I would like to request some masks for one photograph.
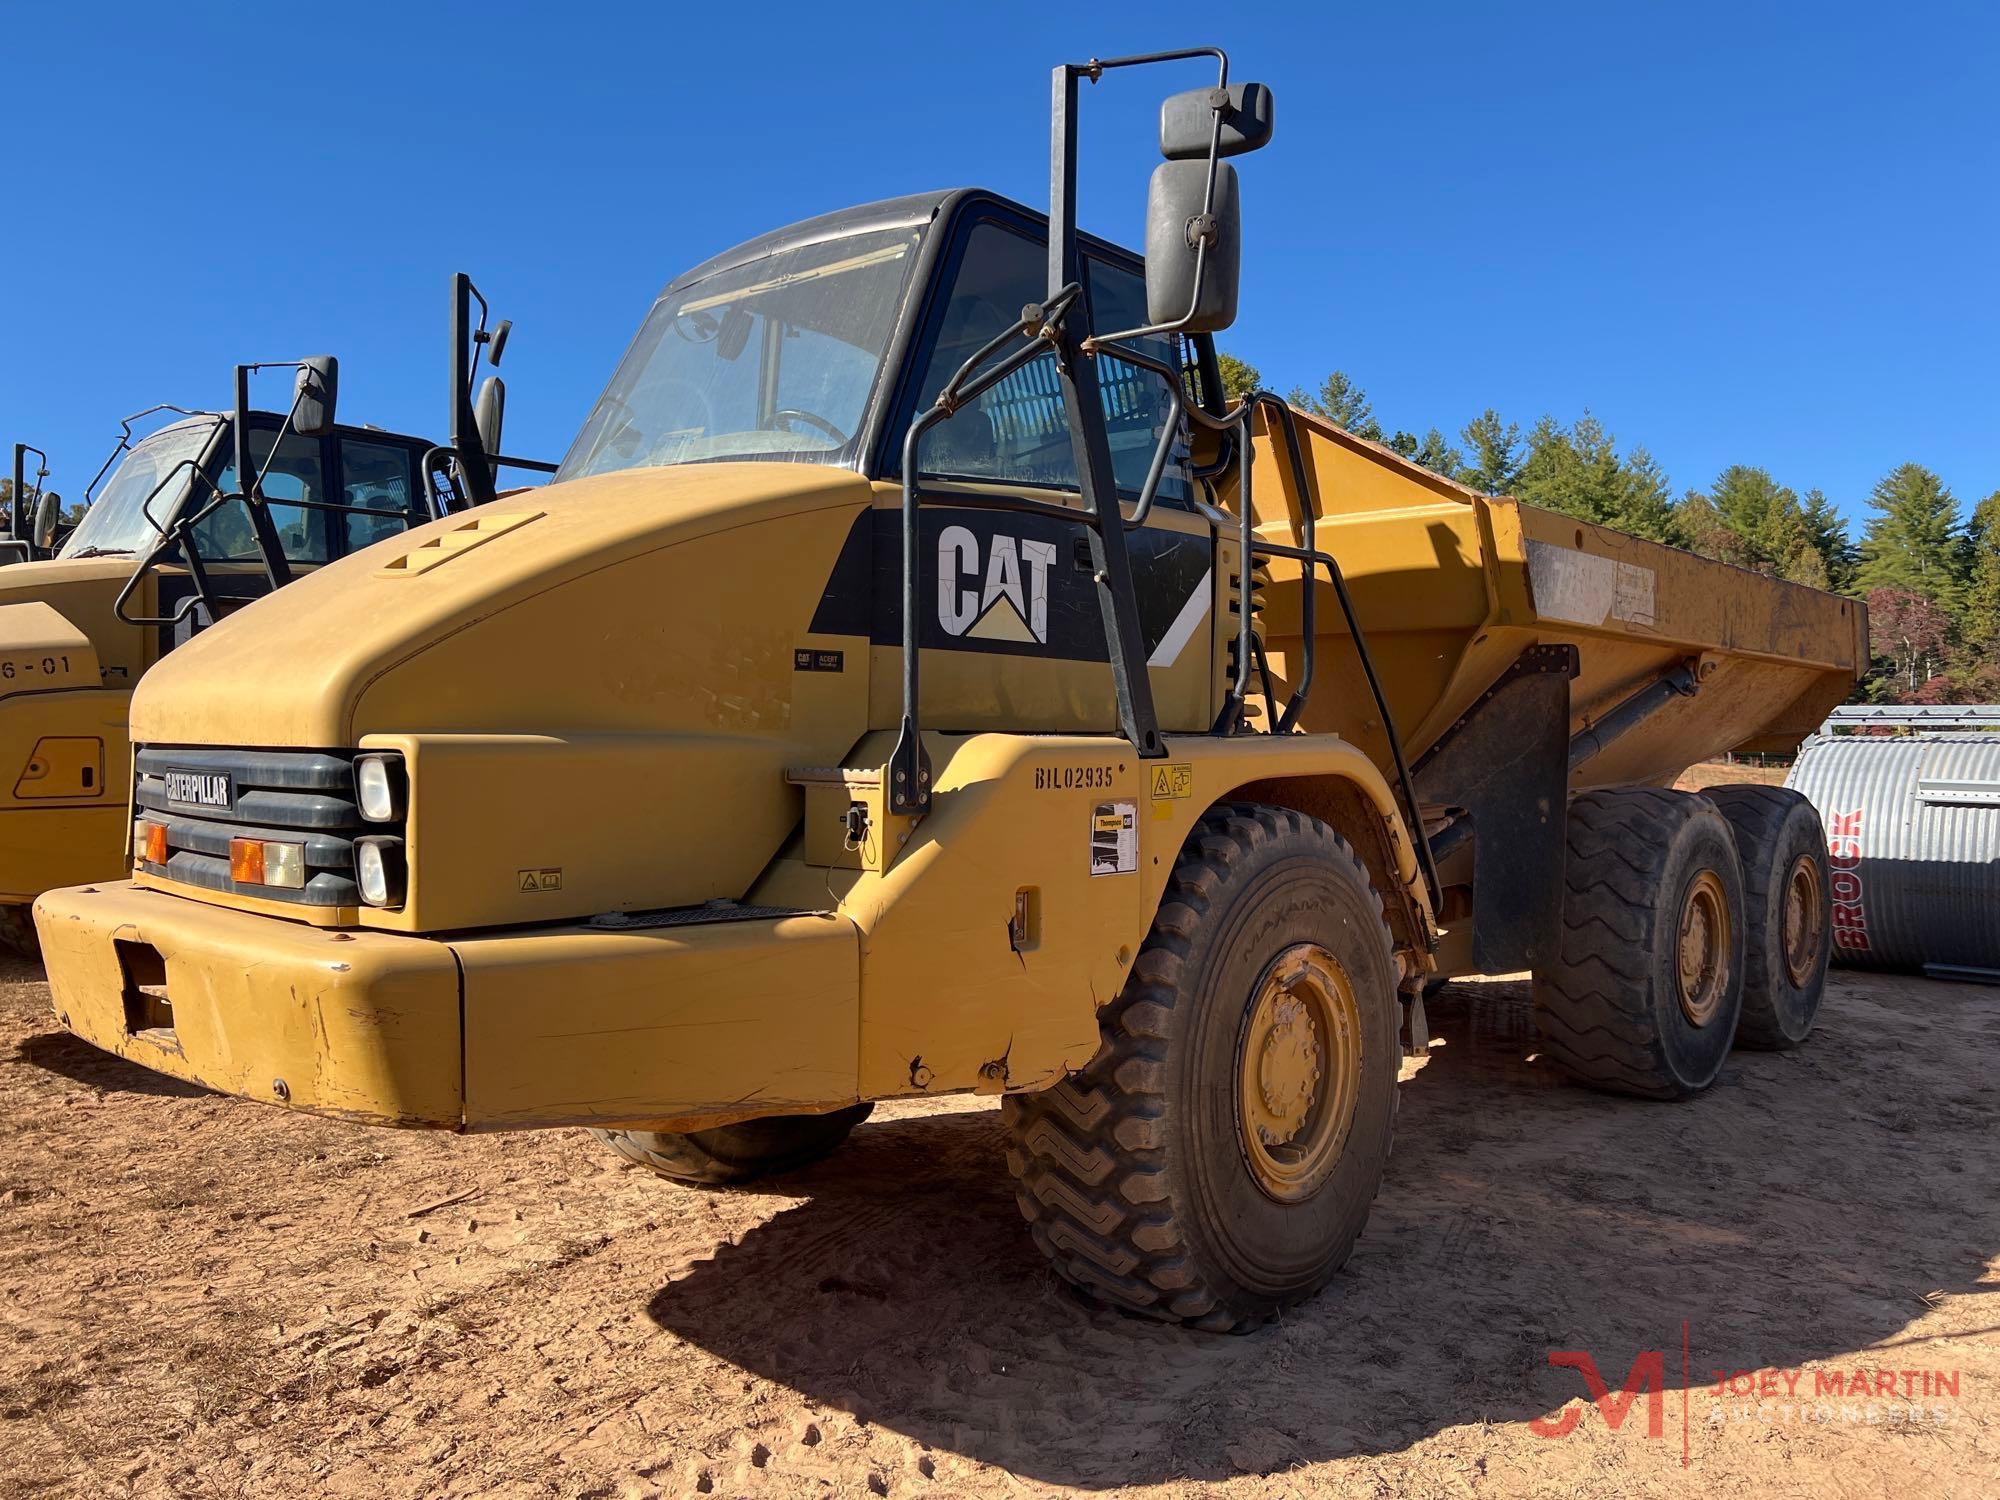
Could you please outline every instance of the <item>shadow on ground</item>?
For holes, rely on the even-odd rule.
[[[1576,1372],[1549,1366],[1551,1350],[1589,1350],[1615,1388],[1641,1351],[1660,1350],[1667,1372],[1667,1440],[1679,1445],[1685,1388],[1697,1423],[1715,1369],[1789,1368],[1815,1359],[1893,1369],[1949,1366],[1909,1341],[1853,1359],[1925,1313],[1925,1293],[1970,1291],[2000,1233],[1990,1187],[2000,1166],[2000,1096],[1983,1068],[1943,1074],[1927,1065],[1934,1048],[2000,1044],[2000,992],[1939,984],[1874,992],[1857,980],[1802,1052],[1735,1055],[1715,1089],[1689,1104],[1660,1105],[1601,1097],[1560,1082],[1537,1059],[1525,984],[1454,985],[1433,1007],[1441,1047],[1404,1090],[1396,1149],[1369,1228],[1347,1269],[1322,1295],[1265,1329],[1236,1339],[1195,1334],[1106,1313],[1077,1301],[1040,1262],[1014,1204],[995,1112],[870,1122],[834,1160],[784,1181],[783,1192],[810,1194],[657,1291],[647,1308],[655,1323],[747,1369],[914,1438],[1051,1484],[1087,1488],[1280,1470],[1294,1463],[1402,1448],[1450,1425],[1541,1416],[1586,1393]]]
[[[106,1093],[130,1093],[170,1098],[195,1098],[210,1095],[210,1090],[152,1071],[85,1042],[63,1031],[28,1036],[18,1046],[15,1059]]]

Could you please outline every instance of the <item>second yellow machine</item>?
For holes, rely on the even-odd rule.
[[[15,548],[40,554],[0,569],[0,940],[25,951],[34,945],[29,905],[45,889],[122,874],[128,864],[131,750],[126,727],[132,692],[142,675],[166,654],[251,601],[406,528],[490,499],[505,391],[495,374],[474,400],[469,386],[482,350],[494,364],[510,324],[487,331],[485,302],[463,273],[452,281],[453,443],[333,421],[337,366],[329,357],[297,362],[293,404],[285,413],[250,410],[249,376],[264,365],[238,366],[234,410],[211,413],[161,405],[124,420],[119,440],[85,494],[83,514],[57,547],[46,546],[55,497],[22,486],[24,444],[15,446]],[[162,425],[135,438],[135,425],[165,413]],[[460,455],[477,442],[481,462],[462,462]]]
[[[1661,791],[1687,763],[1730,746],[1796,740],[1849,690],[1865,638],[1859,606],[1456,486],[1267,397],[1225,402],[1211,338],[1236,309],[1239,156],[1272,135],[1271,96],[1203,50],[1057,68],[1049,216],[976,190],[906,198],[815,219],[735,248],[668,284],[551,484],[380,542],[206,632],[150,673],[132,705],[138,769],[133,879],[50,893],[36,905],[56,1008],[74,1033],[150,1067],[243,1096],[372,1124],[477,1131],[591,1125],[632,1159],[684,1180],[733,1181],[830,1152],[876,1100],[970,1090],[1005,1095],[1011,1165],[1035,1239],[1065,1276],[1119,1306],[1208,1328],[1237,1328],[1313,1292],[1341,1265],[1364,1222],[1389,1149],[1402,1050],[1423,1045],[1423,992],[1441,974],[1533,968],[1545,1051],[1589,1084],[1655,1098],[1692,1095],[1714,1080],[1736,1042],[1796,1046],[1813,1025],[1827,954],[1825,851],[1811,809],[1782,794],[1727,801]],[[1216,82],[1165,101],[1142,258],[1075,229],[1079,89],[1143,63],[1209,65]]]

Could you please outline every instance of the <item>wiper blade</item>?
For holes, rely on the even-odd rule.
[[[105,556],[122,555],[134,555],[134,549],[121,547],[106,547],[90,546],[69,555],[70,560],[85,559]]]

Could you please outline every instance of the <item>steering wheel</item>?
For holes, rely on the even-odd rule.
[[[795,408],[785,408],[773,413],[773,421],[794,420],[815,428],[833,440],[836,446],[844,447],[850,440],[850,435],[842,432],[826,419],[808,411]]]

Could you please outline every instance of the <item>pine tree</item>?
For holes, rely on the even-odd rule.
[[[1566,430],[1550,416],[1543,416],[1530,431],[1526,439],[1526,454],[1520,465],[1512,491],[1515,496],[1539,507],[1593,521],[1599,519],[1592,508],[1585,462]]]
[[[2000,491],[1996,491],[1978,504],[1966,529],[1970,557],[1963,615],[1964,633],[1968,651],[1975,656],[1974,670],[2000,677]]]
[[[1676,521],[1688,547],[1701,555],[1740,567],[1755,568],[1757,561],[1748,544],[1726,522],[1711,498],[1702,492],[1689,490],[1676,507]]]
[[[1783,569],[1788,551],[1800,544],[1804,533],[1796,493],[1777,483],[1767,470],[1754,466],[1730,465],[1719,474],[1709,494],[1724,524],[1742,538],[1752,566],[1773,571]]]
[[[1464,457],[1460,450],[1450,445],[1437,427],[1431,427],[1417,444],[1414,456],[1417,463],[1453,481],[1463,482],[1465,470]]]
[[[1261,387],[1263,378],[1257,368],[1225,352],[1218,352],[1217,359],[1225,400],[1234,401]]]
[[[1849,537],[1846,523],[1823,491],[1815,488],[1807,492],[1800,504],[1802,521],[1816,551],[1820,556],[1827,579],[1826,587],[1843,591],[1851,585],[1854,568],[1854,549]]]
[[[1733,464],[1721,472],[1707,494],[1690,493],[1678,507],[1677,519],[1693,550],[1730,563],[1819,588],[1845,588],[1851,580],[1852,560],[1845,524],[1821,490],[1811,490],[1803,500],[1763,468]]]
[[[1469,454],[1461,478],[1467,486],[1489,495],[1512,495],[1520,474],[1520,431],[1517,423],[1503,423],[1497,412],[1489,408],[1462,429],[1461,437]]]
[[[1686,540],[1672,501],[1669,483],[1663,470],[1645,447],[1635,445],[1622,464],[1621,489],[1614,525],[1633,534],[1672,545],[1684,545]]]
[[[1771,561],[1769,565],[1777,577],[1819,588],[1827,587],[1829,580],[1825,559],[1815,545],[1799,503],[1787,490],[1785,502],[1779,505],[1766,527],[1766,545]]]
[[[1384,433],[1373,413],[1372,404],[1363,389],[1342,371],[1335,370],[1324,379],[1317,393],[1310,393],[1301,388],[1293,388],[1287,399],[1292,405],[1327,419],[1358,437],[1372,441],[1383,441]]]
[[[1567,429],[1550,417],[1543,417],[1529,433],[1528,448],[1514,491],[1517,497],[1534,505],[1601,524],[1621,526],[1627,501],[1626,476],[1617,455],[1613,438],[1588,411]]]
[[[1948,610],[1955,609],[1961,593],[1958,507],[1955,499],[1937,475],[1919,465],[1908,462],[1891,471],[1875,486],[1868,503],[1878,513],[1870,518],[1861,548],[1855,583],[1861,590],[1896,589],[1934,600]]]

